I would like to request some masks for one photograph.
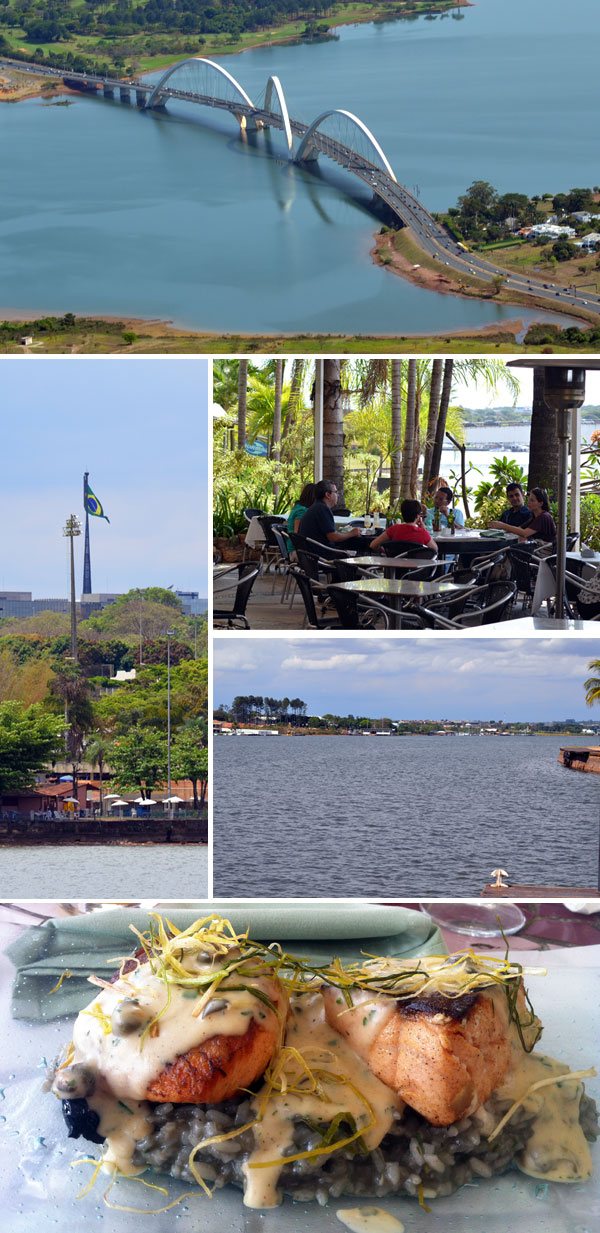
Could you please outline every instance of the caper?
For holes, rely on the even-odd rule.
[[[111,1016],[111,1024],[113,1035],[124,1036],[131,1034],[148,1023],[151,1017],[149,1011],[135,998],[124,998],[115,1008]]]
[[[203,1019],[213,1014],[224,1010],[229,1007],[229,1002],[225,999],[210,999],[203,1009],[201,1015]]]
[[[75,1099],[84,1098],[94,1093],[95,1083],[95,1075],[92,1069],[84,1065],[76,1063],[57,1072],[54,1080],[53,1091],[64,1099]]]

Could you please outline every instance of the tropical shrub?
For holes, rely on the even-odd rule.
[[[506,508],[506,498],[505,494],[506,486],[510,483],[519,483],[525,488],[528,476],[518,462],[504,456],[500,458],[495,458],[489,467],[492,479],[481,481],[474,491],[474,501],[475,509],[478,515],[484,504],[490,500],[494,501],[498,498],[502,498],[503,503],[500,510]]]

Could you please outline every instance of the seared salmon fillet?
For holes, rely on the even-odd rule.
[[[147,1087],[147,1100],[179,1103],[219,1103],[231,1097],[254,1082],[264,1072],[278,1044],[278,1032],[276,1028],[263,1026],[251,1018],[247,1032],[242,1036],[216,1035],[178,1057],[163,1070]]]
[[[453,998],[440,994],[397,1000],[380,995],[375,997],[360,990],[353,991],[354,1009],[348,1010],[334,988],[324,990],[327,1017],[330,1025],[351,1041],[356,1052],[366,1060],[377,1077],[400,1095],[404,1101],[435,1125],[448,1125],[471,1113],[486,1101],[503,1080],[510,1063],[509,1011],[504,988],[491,988]]]

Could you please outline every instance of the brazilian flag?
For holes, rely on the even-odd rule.
[[[90,515],[103,518],[108,522],[110,521],[103,510],[102,504],[93,492],[86,479],[84,489],[84,510]]]

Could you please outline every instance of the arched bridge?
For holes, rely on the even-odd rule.
[[[600,296],[588,293],[585,299],[581,293],[550,282],[545,283],[497,266],[453,240],[412,193],[397,181],[393,168],[376,138],[363,121],[351,112],[341,109],[324,112],[309,125],[290,117],[281,82],[277,76],[270,76],[261,99],[253,100],[244,88],[223,65],[201,56],[187,59],[171,66],[154,82],[113,78],[56,69],[1,57],[0,62],[12,64],[27,72],[60,78],[73,87],[130,103],[134,101],[141,110],[163,109],[171,98],[226,111],[234,115],[243,131],[278,128],[284,135],[290,157],[298,163],[307,165],[324,155],[365,183],[377,201],[384,202],[393,217],[404,226],[410,227],[420,249],[439,264],[440,276],[447,266],[467,284],[503,285],[507,291],[548,303],[554,310],[585,308],[600,313]],[[458,290],[451,282],[442,290]],[[299,144],[294,155],[294,138]]]
[[[126,81],[81,73],[65,73],[65,83],[81,89],[101,93],[106,97],[119,96],[123,102],[135,102],[141,110],[161,109],[172,99],[227,111],[235,116],[242,130],[246,132],[276,128],[283,131],[290,156],[296,163],[309,164],[324,155],[366,183],[375,197],[381,199],[402,224],[414,226],[416,218],[442,238],[445,234],[415,197],[398,183],[392,167],[377,139],[361,119],[345,109],[333,109],[319,115],[310,126],[290,116],[282,84],[277,76],[271,76],[260,99],[254,101],[243,87],[224,66],[198,55],[172,65],[153,84],[140,80]],[[294,156],[294,138],[300,139]]]

